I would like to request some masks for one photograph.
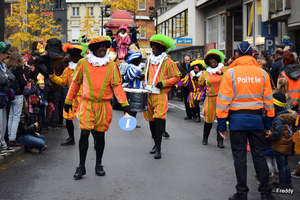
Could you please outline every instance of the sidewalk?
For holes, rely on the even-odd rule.
[[[0,156],[0,168],[4,165],[14,160],[18,157],[22,155],[22,153],[23,155],[25,151],[25,147],[23,146],[21,147],[12,147],[16,150],[14,152],[10,152],[3,156]]]

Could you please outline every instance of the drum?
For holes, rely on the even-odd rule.
[[[130,106],[130,110],[136,112],[143,112],[147,111],[148,107],[148,95],[149,91],[144,89],[136,89],[124,88],[124,90],[126,94],[128,102]]]

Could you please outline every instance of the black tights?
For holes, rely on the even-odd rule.
[[[164,119],[155,118],[154,121],[151,121],[149,122],[151,134],[152,134],[152,138],[154,139],[155,145],[159,150],[161,147],[162,138],[162,134],[165,132],[166,120]]]
[[[66,125],[69,136],[69,138],[73,139],[74,141],[74,125],[72,120],[66,120]]]
[[[79,165],[81,166],[85,166],[86,157],[89,144],[88,140],[90,132],[89,130],[81,130],[81,136],[79,142],[79,151],[80,161]],[[96,150],[96,164],[101,164],[102,162],[102,158],[104,150],[105,144],[105,132],[100,132],[94,131],[95,134],[94,134],[96,142],[95,148]]]

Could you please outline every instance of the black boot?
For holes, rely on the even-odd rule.
[[[212,123],[206,123],[205,121],[203,135],[203,139],[202,143],[203,145],[207,145],[208,141],[208,136],[209,138],[210,131],[212,127]]]
[[[155,154],[156,152],[156,146],[154,144],[154,148],[153,146],[152,150],[150,150],[150,154]]]
[[[74,139],[70,138],[67,139],[61,143],[62,146],[73,145],[75,145],[75,143]]]
[[[105,171],[103,169],[103,165],[99,164],[96,164],[95,169],[95,173],[99,176],[105,176]]]
[[[169,132],[164,132],[162,136],[166,138],[169,138],[171,136],[167,133]]]
[[[195,123],[201,122],[201,120],[200,113],[197,113],[196,116],[195,121],[194,119]]]
[[[156,159],[161,159],[161,149],[160,148],[156,148],[156,151],[154,157]]]
[[[74,177],[76,180],[79,179],[81,179],[83,175],[87,174],[86,173],[86,170],[84,166],[80,166],[76,168],[76,173],[75,171]]]
[[[217,136],[218,148],[224,148],[225,146],[223,144],[223,140],[224,140],[220,134],[219,131],[218,126],[217,129]]]

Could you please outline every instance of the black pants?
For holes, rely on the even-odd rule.
[[[259,192],[264,193],[270,194],[272,189],[268,186],[269,178],[269,171],[264,153],[266,145],[266,133],[262,130],[230,130],[230,135],[231,147],[234,160],[234,165],[236,174],[237,182],[236,188],[237,194],[240,199],[247,199],[247,195],[250,189],[247,186],[247,150],[246,152],[247,139],[248,137],[251,150],[252,157],[256,173],[260,182],[258,190]]]
[[[183,94],[185,107],[187,116],[191,117],[193,116],[192,111],[192,109],[190,108],[188,103],[187,100],[189,92],[189,89],[186,87],[182,87],[182,92]]]

